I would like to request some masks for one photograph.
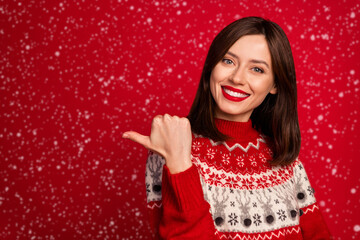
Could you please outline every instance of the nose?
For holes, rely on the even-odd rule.
[[[246,81],[246,76],[245,72],[243,68],[239,66],[239,67],[234,69],[232,74],[231,77],[231,81],[235,82],[233,83],[236,84],[241,84],[241,85],[245,83]]]

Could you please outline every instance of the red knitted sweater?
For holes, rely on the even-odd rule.
[[[225,142],[215,142],[207,138],[194,134],[192,145],[192,158],[193,166],[186,171],[176,174],[170,174],[163,158],[150,152],[146,167],[146,182],[148,207],[151,226],[154,231],[155,239],[242,239],[246,240],[279,239],[332,239],[314,197],[314,191],[309,182],[303,166],[299,160],[286,167],[272,167],[269,163],[272,153],[266,142],[265,138],[253,129],[250,121],[246,123],[228,121],[216,119],[216,125],[221,132],[232,138]]]

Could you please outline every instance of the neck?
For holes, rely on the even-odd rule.
[[[251,120],[250,119],[246,122],[240,122],[232,121],[216,118],[215,119],[215,123],[219,131],[233,139],[249,139],[255,137],[256,137],[260,134],[254,129],[253,129]]]

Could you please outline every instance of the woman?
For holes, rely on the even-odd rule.
[[[284,32],[276,23],[257,17],[249,17],[235,21],[222,30],[216,37],[210,47],[194,102],[187,119],[166,115],[154,117],[150,136],[144,136],[135,132],[127,132],[122,136],[141,144],[150,150],[146,168],[146,181],[148,205],[156,238],[167,239],[331,239],[330,234],[317,205],[303,166],[297,158],[300,150],[300,133],[297,112],[297,96],[295,70],[290,45]]]

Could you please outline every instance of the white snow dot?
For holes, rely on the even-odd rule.
[[[353,194],[357,193],[356,192],[356,189],[354,188],[353,188],[349,191]]]
[[[319,121],[322,121],[324,119],[323,115],[319,115],[318,118]]]
[[[16,135],[17,137],[21,137],[21,133],[19,131]]]
[[[177,12],[177,15],[181,15],[181,11],[179,9]]]
[[[353,68],[351,71],[350,69],[350,74],[353,75],[355,75],[355,70]]]
[[[60,52],[58,51],[56,51],[55,54],[55,56],[58,56],[56,57],[60,56]]]
[[[322,34],[321,37],[323,40],[329,40],[329,35],[327,34]]]
[[[332,170],[332,175],[335,175],[337,171],[336,167],[335,169],[334,167]]]
[[[325,207],[326,204],[325,201],[320,201],[320,205],[321,207]]]
[[[354,230],[355,232],[359,232],[360,230],[360,224],[359,226],[358,224],[354,226]]]
[[[341,98],[344,97],[344,93],[342,92],[340,92],[338,96]]]
[[[131,178],[133,182],[137,177],[137,175],[136,174],[132,174]]]
[[[152,22],[152,18],[147,18],[147,22],[150,23]]]
[[[313,42],[315,39],[315,35],[312,34],[310,37],[310,38]]]
[[[40,173],[42,171],[42,167],[38,167],[37,169]]]
[[[28,50],[30,49],[30,45],[26,45],[25,49]]]
[[[355,12],[351,12],[350,17],[351,18],[355,18]]]
[[[55,146],[59,144],[58,143],[57,141],[54,141],[54,144]]]

